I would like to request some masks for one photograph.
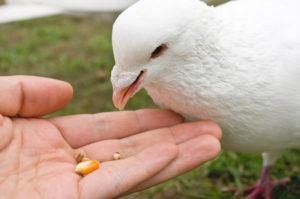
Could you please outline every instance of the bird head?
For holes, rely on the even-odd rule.
[[[113,101],[115,106],[120,109],[123,109],[130,98],[136,94],[139,90],[148,85],[157,83],[176,71],[178,74],[183,61],[187,61],[193,54],[195,43],[192,38],[193,30],[187,31],[187,29],[192,29],[198,14],[207,7],[204,3],[197,0],[141,0],[135,4],[120,15],[114,24],[112,37],[115,65],[112,71],[111,78],[113,89]]]

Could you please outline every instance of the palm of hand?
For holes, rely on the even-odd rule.
[[[212,122],[206,121],[184,124],[181,117],[169,111],[157,110],[141,110],[137,111],[104,113],[92,115],[79,115],[62,117],[50,119],[37,119],[40,117],[60,109],[71,99],[72,89],[68,84],[44,78],[12,76],[10,77],[0,77],[0,187],[1,197],[10,198],[112,198],[150,187],[193,169],[202,163],[215,157],[220,152],[220,145],[219,140],[221,136],[220,128]],[[85,153],[89,159],[101,160],[101,168],[84,177],[75,173],[76,157],[81,152]],[[120,151],[123,159],[113,162],[112,154]]]
[[[79,191],[79,182],[81,177],[74,172],[75,164],[76,166],[75,152],[64,139],[60,131],[49,121],[38,119],[32,119],[28,120],[24,119],[12,119],[5,118],[2,125],[3,127],[0,132],[8,137],[6,143],[2,143],[1,161],[0,168],[1,175],[0,175],[0,191],[6,198],[21,197],[27,194],[31,198],[43,198],[46,196],[51,196],[54,198],[77,198]],[[4,186],[6,190],[1,190]]]

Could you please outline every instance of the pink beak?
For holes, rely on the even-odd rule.
[[[146,72],[142,71],[133,83],[126,87],[120,89],[113,86],[113,102],[116,108],[120,109],[118,110],[123,110],[130,98],[134,96],[142,87],[141,85],[143,82],[145,77],[145,73]]]

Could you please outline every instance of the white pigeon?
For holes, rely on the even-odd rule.
[[[23,20],[43,17],[64,14],[92,13],[105,12],[114,12],[121,11],[125,9],[137,1],[138,0],[7,0],[5,5],[0,6],[0,23],[5,23]]]
[[[44,17],[63,14],[81,14],[105,12],[117,12],[121,11],[125,9],[139,0],[6,0],[6,4],[1,6],[0,7],[0,23],[6,23],[18,21]],[[210,5],[218,5],[229,0],[202,0]]]
[[[154,101],[163,108],[170,109],[183,115],[189,119],[210,119],[216,121],[223,129],[222,145],[226,149],[241,152],[263,152],[264,168],[261,178],[254,190],[247,198],[256,198],[263,194],[266,199],[270,197],[271,188],[270,173],[280,151],[290,148],[300,148],[300,13],[300,0],[248,0],[232,1],[218,7],[211,7],[197,0],[141,0],[120,15],[113,26],[113,47],[116,64],[113,69],[111,79],[114,88],[113,100],[116,107],[123,109],[129,98],[144,87]]]

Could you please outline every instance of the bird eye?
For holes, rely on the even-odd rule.
[[[156,58],[162,55],[168,48],[166,44],[163,44],[159,46],[152,52],[151,57],[152,58]]]

